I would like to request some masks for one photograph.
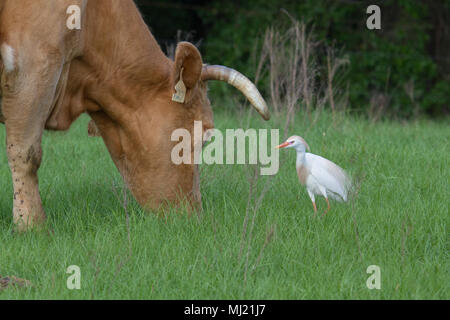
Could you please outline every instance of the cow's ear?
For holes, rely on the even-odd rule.
[[[194,45],[188,42],[180,42],[176,48],[175,59],[174,81],[176,83],[182,80],[187,89],[195,88],[194,87],[200,80],[203,64],[200,52],[198,50]]]

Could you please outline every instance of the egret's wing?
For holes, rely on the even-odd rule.
[[[351,186],[350,180],[344,170],[332,162],[320,156],[309,153],[306,153],[306,162],[309,167],[311,174],[317,181],[321,185],[325,187],[332,192],[339,195],[345,202],[347,199],[347,194]]]

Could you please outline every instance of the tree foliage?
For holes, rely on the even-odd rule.
[[[369,107],[372,96],[383,95],[388,105],[388,113],[397,117],[407,117],[421,113],[436,115],[449,113],[450,107],[450,59],[449,54],[450,38],[449,23],[450,1],[424,0],[395,0],[373,1],[335,0],[251,0],[206,1],[200,0],[159,2],[140,0],[137,2],[143,12],[147,22],[160,43],[173,40],[178,30],[191,31],[195,40],[202,40],[200,48],[206,62],[228,65],[240,70],[251,78],[255,76],[256,65],[261,48],[264,34],[268,27],[287,28],[290,21],[282,8],[295,18],[305,22],[314,33],[317,40],[339,49],[350,61],[343,81],[348,84],[349,106],[352,110],[363,110]],[[368,30],[366,26],[367,15],[366,8],[371,4],[377,4],[381,9],[382,30]],[[326,52],[316,58],[319,62],[326,63]]]

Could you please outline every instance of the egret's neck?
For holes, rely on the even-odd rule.
[[[302,165],[305,163],[305,151],[303,150],[299,151],[301,150],[296,150],[297,154],[296,164],[297,166]]]

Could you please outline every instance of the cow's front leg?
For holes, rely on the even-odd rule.
[[[52,103],[60,73],[61,67],[59,60],[52,60],[49,54],[42,53],[21,57],[19,52],[29,52],[29,50],[17,51],[14,57],[16,65],[15,69],[2,75],[2,109],[5,120],[6,132],[6,149],[13,182],[13,217],[19,231],[25,231],[44,222],[45,216],[39,193],[37,171],[40,165],[42,155],[41,140],[46,121],[51,111]],[[22,66],[17,62],[22,62]]]
[[[7,150],[8,160],[12,176],[13,186],[13,219],[19,231],[24,231],[41,224],[45,221],[45,216],[39,192],[38,183],[37,171],[40,165],[42,155],[42,151],[40,143],[40,137],[32,143],[24,143],[16,140],[14,136],[7,135]]]

